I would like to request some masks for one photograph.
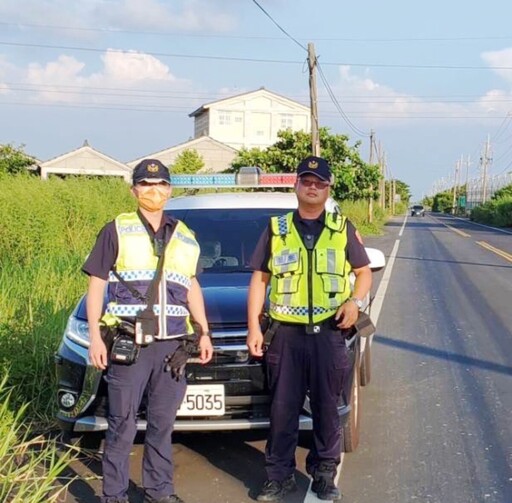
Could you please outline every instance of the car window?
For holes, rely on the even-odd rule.
[[[200,209],[174,210],[170,211],[171,215],[183,221],[195,234],[201,248],[199,264],[203,274],[248,271],[247,266],[261,234],[269,222],[270,217],[287,213],[290,209],[281,208],[275,209],[245,208],[243,209]]]
[[[423,206],[421,205],[414,205],[413,208],[414,209],[422,210],[423,208]]]

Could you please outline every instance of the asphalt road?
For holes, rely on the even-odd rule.
[[[384,237],[366,239],[366,244],[383,249],[390,268],[375,275],[377,330],[372,349],[373,361],[372,383],[362,390],[362,435],[358,451],[343,456],[339,484],[346,503],[512,503],[512,235],[448,216],[429,215],[417,217],[396,218],[387,225]],[[265,432],[206,433],[175,435],[176,486],[178,494],[188,503],[243,503],[252,501],[265,478],[263,453],[265,441]],[[68,475],[79,475],[62,500],[68,503],[96,502],[101,488],[99,454],[93,451],[74,464]],[[297,451],[299,491],[286,498],[285,503],[319,502],[308,490],[309,480],[304,471],[305,448],[301,446]],[[142,502],[140,471],[142,444],[138,443],[133,450],[131,501]]]

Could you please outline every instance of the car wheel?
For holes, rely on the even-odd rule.
[[[342,430],[342,439],[343,451],[347,453],[355,451],[359,443],[360,431],[360,417],[361,412],[360,393],[360,377],[359,355],[357,355],[356,362],[357,367],[353,374],[353,379],[351,391],[350,402],[351,409],[346,422]]]
[[[360,369],[360,382],[361,386],[365,386],[369,384],[371,380],[371,344],[369,343],[370,337],[366,341],[366,342]]]

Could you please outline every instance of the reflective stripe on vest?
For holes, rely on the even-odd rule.
[[[195,274],[200,250],[194,234],[179,220],[166,248],[163,273],[159,288],[159,303],[152,306],[159,319],[159,333],[156,337],[161,339],[170,338],[192,333],[187,306],[187,298],[192,279]],[[126,213],[118,216],[115,221],[119,244],[119,248],[116,264],[116,270],[120,276],[140,293],[145,296],[155,274],[158,261],[158,257],[154,255],[153,245],[149,236],[137,213]],[[108,292],[109,301],[106,312],[120,317],[133,317],[146,306],[127,289],[114,275],[110,272]]]
[[[347,233],[345,217],[326,212],[324,227],[312,251],[308,252],[293,222],[293,213],[271,218],[271,256],[269,262],[269,268],[271,272],[270,287],[270,301],[269,312],[271,317],[280,321],[303,324],[317,323],[334,315],[339,306],[350,297],[350,288],[349,275],[351,267],[346,258]],[[308,285],[309,256],[311,256],[311,285]]]

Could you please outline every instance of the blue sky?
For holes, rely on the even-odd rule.
[[[355,134],[373,129],[385,155],[390,174],[410,185],[415,199],[429,192],[435,183],[449,183],[458,159],[470,157],[469,177],[479,176],[479,158],[488,134],[491,140],[491,175],[512,170],[512,39],[512,5],[509,0],[490,1],[484,4],[459,0],[419,2],[409,0],[353,2],[329,0],[257,0],[260,4],[298,43],[286,37],[252,0],[20,0],[0,1],[0,143],[24,144],[26,152],[44,161],[80,146],[86,138],[95,149],[126,162],[187,140],[193,135],[193,120],[187,115],[205,102],[263,87],[308,105],[308,82],[303,45],[313,41],[324,75],[351,124],[347,124],[329,98],[319,77],[319,125],[330,127],[333,133],[348,133],[351,143],[362,140],[361,153],[368,160],[368,136]]]

